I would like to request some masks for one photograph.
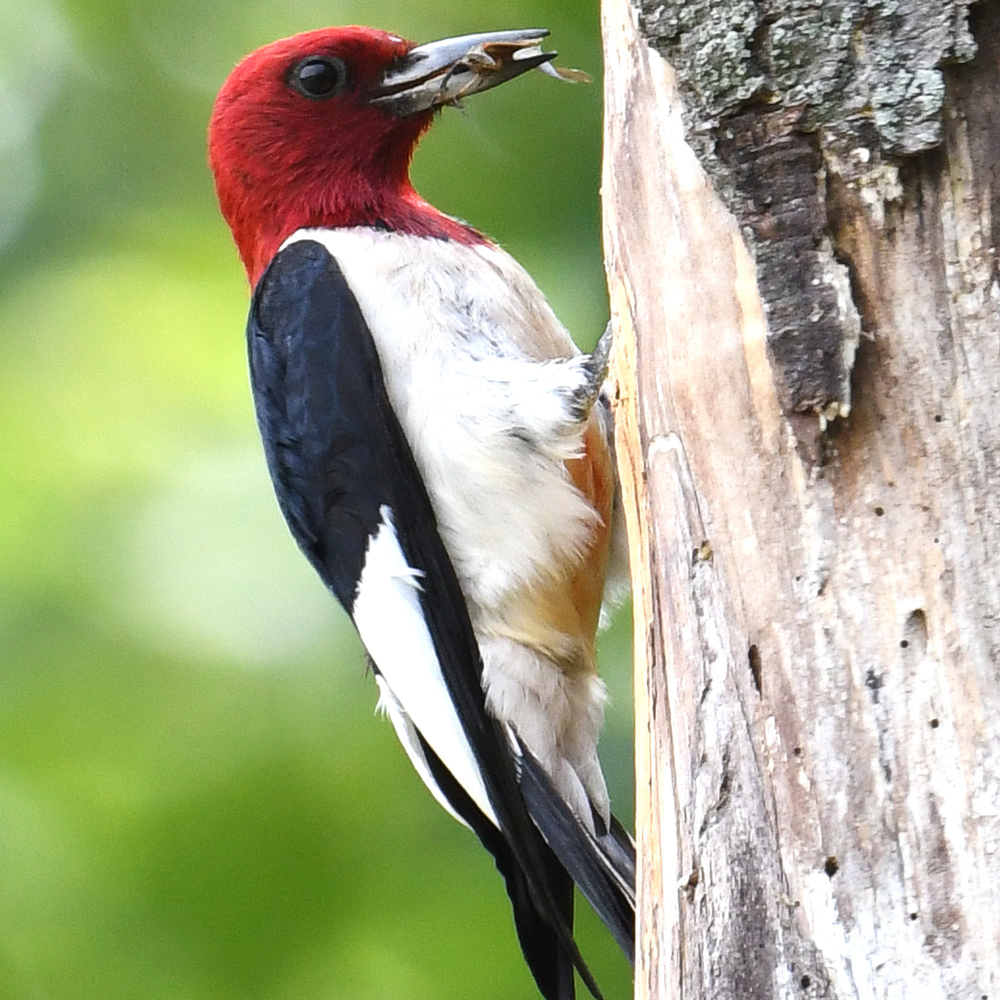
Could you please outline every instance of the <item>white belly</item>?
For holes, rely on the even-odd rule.
[[[483,682],[491,712],[514,728],[579,816],[589,824],[591,801],[607,819],[608,799],[596,752],[605,698],[603,684],[592,674],[571,677],[539,651],[504,638],[503,610],[510,597],[576,563],[585,551],[598,515],[569,479],[565,462],[581,452],[583,425],[572,399],[588,378],[579,352],[528,275],[503,250],[360,228],[339,230],[302,230],[290,239],[316,239],[334,256],[357,300],[379,351],[386,387],[431,498],[440,531],[456,571],[483,654]]]
[[[336,259],[362,310],[380,355],[387,389],[433,502],[439,526],[475,619],[501,603],[506,595],[573,559],[585,546],[595,514],[570,481],[563,463],[581,449],[581,427],[567,412],[568,394],[581,380],[579,352],[528,275],[508,255],[494,247],[467,247],[442,240],[362,229],[301,231],[295,237],[320,241]]]

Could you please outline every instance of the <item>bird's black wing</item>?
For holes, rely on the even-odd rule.
[[[376,346],[359,307],[334,257],[318,242],[302,240],[279,251],[255,290],[248,326],[251,381],[265,453],[280,506],[297,543],[356,624],[382,684],[389,688],[390,711],[412,759],[433,791],[480,836],[506,879],[522,950],[546,1000],[571,1000],[574,966],[596,998],[601,995],[572,938],[572,882],[531,819],[521,793],[517,764],[508,734],[486,710],[480,655],[460,586],[437,527],[433,509],[407,441],[387,395]]]

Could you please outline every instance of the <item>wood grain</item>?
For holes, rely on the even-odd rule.
[[[835,422],[783,411],[753,256],[688,143],[673,71],[641,38],[628,0],[604,0],[606,126],[603,186],[607,267],[615,327],[616,429],[631,545],[636,616],[637,820],[640,863],[636,996],[642,998],[997,998],[1000,994],[1000,287],[997,280],[997,108],[1000,20],[993,3],[977,22],[978,57],[949,72],[940,148],[898,162],[895,180],[854,178],[831,192],[829,235],[851,272],[851,295],[865,326],[853,371],[851,415]]]

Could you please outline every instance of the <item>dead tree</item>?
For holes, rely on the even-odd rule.
[[[617,434],[633,560],[637,666],[637,823],[640,856],[637,997],[734,1000],[801,997],[996,1000],[1000,997],[1000,569],[1000,1],[989,0],[690,0],[606,0],[605,241],[616,340]]]

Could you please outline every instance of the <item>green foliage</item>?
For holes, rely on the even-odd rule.
[[[371,717],[376,694],[349,626],[292,545],[274,505],[253,426],[242,339],[248,290],[224,225],[218,216],[204,154],[205,127],[214,92],[241,54],[275,37],[331,23],[374,22],[423,40],[474,30],[546,24],[568,64],[601,75],[596,4],[510,3],[500,17],[482,0],[453,9],[424,0],[373,5],[348,0],[208,3],[191,0],[6,0],[0,15],[0,428],[0,950],[0,996],[10,1000],[148,998],[152,1000],[448,1000],[534,995],[515,942],[502,883],[472,836],[437,807],[412,772],[387,723]],[[598,209],[600,87],[571,87],[534,75],[444,115],[418,154],[414,179],[425,197],[493,234],[535,274],[559,313],[584,343],[593,343],[605,320]],[[604,753],[621,814],[630,795],[627,624],[611,631],[602,652],[615,701]],[[628,969],[595,919],[584,914],[580,937],[611,997],[627,995]]]

